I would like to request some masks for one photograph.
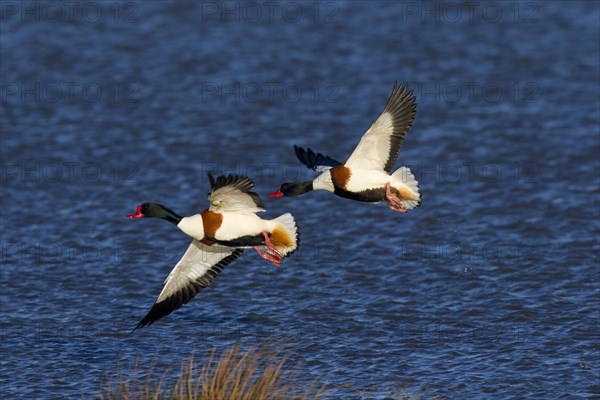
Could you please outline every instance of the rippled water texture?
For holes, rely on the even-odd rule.
[[[478,2],[474,3],[408,2],[238,3],[147,2],[45,3],[1,2],[2,263],[1,274],[1,389],[3,398],[85,398],[97,395],[102,373],[139,362],[173,369],[193,351],[201,361],[211,349],[241,342],[259,346],[289,343],[291,360],[300,362],[303,377],[336,386],[350,384],[331,399],[401,398],[403,392],[417,398],[508,399],[590,398],[599,395],[599,109],[599,7],[597,2]],[[168,273],[190,241],[166,222],[125,219],[141,201],[159,201],[188,216],[206,206],[207,171],[249,174],[263,196],[284,182],[313,176],[295,161],[292,144],[307,145],[340,160],[345,158],[383,107],[395,79],[410,82],[418,99],[418,114],[396,166],[409,165],[420,182],[424,200],[421,208],[404,214],[390,212],[386,206],[355,203],[320,192],[293,199],[265,199],[269,217],[292,211],[302,231],[302,249],[278,270],[248,251],[192,302],[150,327],[128,334],[153,303]]]

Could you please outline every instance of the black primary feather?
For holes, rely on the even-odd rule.
[[[343,164],[342,163],[320,153],[315,153],[308,147],[306,151],[301,147],[294,145],[295,153],[300,162],[301,162],[309,168],[315,171],[318,171],[320,167],[332,167]]]
[[[383,170],[390,172],[397,158],[404,139],[406,135],[411,128],[416,115],[416,98],[411,90],[408,90],[408,86],[404,83],[399,84],[396,80],[391,94],[385,107],[382,113],[390,113],[392,118],[393,130],[390,140],[390,151]]]

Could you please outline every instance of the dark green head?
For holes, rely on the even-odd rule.
[[[283,183],[278,191],[277,191],[267,196],[273,198],[284,197],[294,197],[308,192],[313,190],[313,181],[307,181],[305,182]]]
[[[175,224],[177,224],[181,221],[182,217],[167,207],[160,204],[147,202],[137,206],[137,210],[135,214],[128,215],[129,218],[157,218],[164,219]]]

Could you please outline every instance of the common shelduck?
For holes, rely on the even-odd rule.
[[[315,190],[327,190],[339,196],[359,201],[372,203],[386,201],[392,210],[402,212],[419,206],[421,202],[418,184],[409,168],[402,167],[390,174],[404,139],[414,120],[416,112],[416,98],[404,83],[398,86],[397,81],[382,113],[366,132],[347,161],[342,163],[321,154],[294,145],[297,157],[305,166],[322,173],[311,181],[287,183],[282,184],[279,190],[269,195],[269,197],[293,197]]]
[[[235,175],[219,176],[216,180],[209,174],[212,191],[209,195],[210,207],[197,214],[187,217],[183,217],[167,207],[154,203],[144,203],[138,206],[136,213],[128,216],[130,218],[158,218],[166,220],[174,224],[193,239],[188,249],[167,277],[162,290],[152,308],[133,330],[150,324],[177,309],[190,300],[202,289],[209,285],[224,268],[242,254],[245,248],[253,248],[266,260],[280,267],[282,260],[297,249],[299,241],[299,232],[293,216],[288,213],[272,220],[261,219],[256,213],[265,211],[259,195],[253,192],[254,184],[249,178]]]

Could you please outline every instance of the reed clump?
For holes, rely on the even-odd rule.
[[[141,379],[138,362],[131,377],[124,378],[122,372],[106,376],[102,383],[99,398],[103,400],[160,400],[164,399],[191,400],[221,400],[230,399],[241,400],[320,399],[332,391],[320,386],[303,384],[303,380],[299,378],[298,368],[290,364],[288,358],[279,351],[250,349],[243,351],[238,344],[225,350],[218,356],[214,349],[210,356],[201,366],[192,354],[187,361],[183,362],[177,375],[169,380],[167,371],[157,378],[152,370],[145,372]]]

